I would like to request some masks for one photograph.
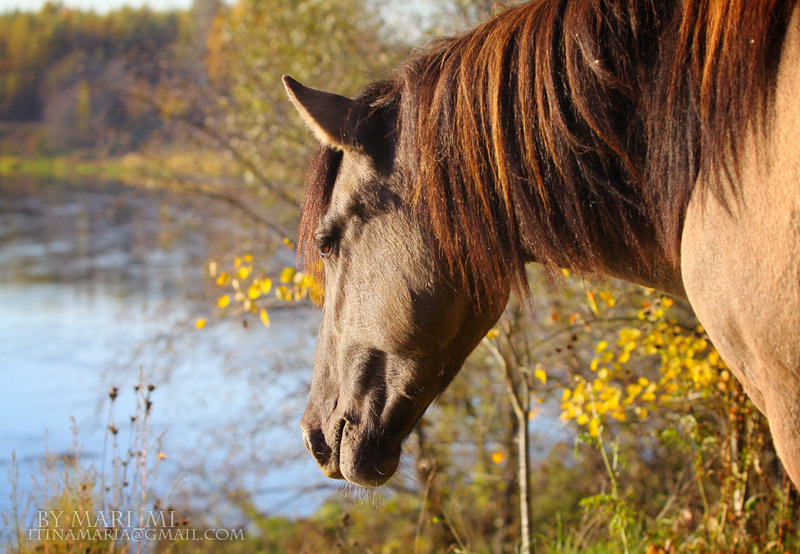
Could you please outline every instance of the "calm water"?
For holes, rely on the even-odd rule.
[[[240,320],[214,321],[214,286],[203,276],[206,259],[232,251],[243,238],[234,234],[231,217],[215,208],[115,184],[34,183],[0,182],[0,440],[0,513],[8,508],[11,486],[5,477],[14,451],[18,462],[22,494],[35,491],[30,476],[40,476],[39,464],[46,449],[55,454],[70,452],[74,439],[70,418],[75,418],[84,458],[101,467],[109,412],[108,392],[113,385],[121,389],[110,420],[126,433],[128,417],[135,409],[134,387],[142,370],[147,382],[153,384],[153,435],[161,436],[161,449],[166,455],[159,477],[159,486],[168,488],[182,478],[179,491],[218,513],[228,509],[221,496],[226,489],[241,487],[253,492],[261,509],[289,514],[308,514],[330,490],[308,493],[308,487],[329,486],[302,449],[297,428],[305,400],[317,320],[315,311],[307,308],[272,310],[269,330],[258,324],[245,329]],[[201,315],[213,321],[200,332],[191,325]],[[282,253],[272,260],[276,268],[292,261],[289,253]]]

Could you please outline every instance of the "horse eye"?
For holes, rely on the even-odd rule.
[[[329,238],[321,240],[318,245],[319,255],[324,258],[331,254],[333,250],[333,240]]]

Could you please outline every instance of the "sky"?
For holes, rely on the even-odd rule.
[[[136,7],[147,6],[152,9],[164,10],[182,8],[188,8],[191,4],[192,0],[62,0],[61,3],[65,6],[84,9],[92,9],[97,12],[101,13],[105,13],[111,10],[117,9],[125,5]],[[38,11],[48,0],[0,0],[0,12],[11,11],[17,9],[31,11]]]

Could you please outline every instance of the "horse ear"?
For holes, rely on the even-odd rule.
[[[355,101],[343,96],[313,89],[306,87],[287,75],[283,75],[282,80],[288,95],[304,122],[320,141],[328,146],[340,149],[351,143],[355,140],[355,129],[360,111],[360,105]]]

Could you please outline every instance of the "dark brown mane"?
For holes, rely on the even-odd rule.
[[[336,177],[340,167],[343,152],[323,145],[316,153],[310,163],[307,171],[301,219],[298,232],[297,259],[298,266],[315,277],[319,282],[323,282],[320,259],[315,243],[315,234],[321,218],[327,211],[329,207]]]
[[[397,110],[399,135],[398,160],[414,181],[414,201],[421,218],[428,223],[452,271],[473,285],[476,295],[495,295],[509,278],[520,292],[526,290],[525,263],[530,260],[590,270],[605,260],[627,252],[647,268],[656,248],[677,259],[684,213],[697,178],[720,171],[732,175],[745,132],[770,105],[780,51],[794,0],[705,0],[678,2],[659,0],[539,0],[506,10],[466,35],[436,41],[406,62],[392,82],[371,87],[364,101],[378,101]],[[328,205],[341,154],[323,148],[310,171],[300,232],[300,254],[308,268],[316,262],[312,233]],[[707,180],[709,191],[720,196],[737,191],[723,180]]]

